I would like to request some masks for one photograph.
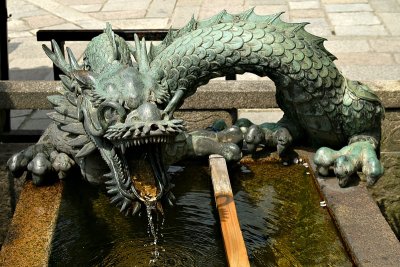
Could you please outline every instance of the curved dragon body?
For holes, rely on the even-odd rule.
[[[156,90],[157,103],[168,105],[167,111],[177,108],[182,102],[179,97],[192,95],[199,86],[213,78],[233,73],[251,72],[261,76],[267,76],[275,82],[277,89],[277,101],[282,110],[304,131],[309,139],[317,140],[319,144],[326,143],[337,146],[345,144],[349,137],[380,125],[383,109],[377,96],[365,86],[345,79],[337,69],[333,61],[335,57],[322,46],[325,39],[312,35],[304,30],[306,23],[286,23],[279,19],[281,13],[269,16],[259,16],[251,10],[234,16],[223,12],[206,21],[192,21],[180,31],[170,34],[161,46],[150,51],[151,60],[150,67],[153,75],[158,82]],[[361,117],[369,118],[366,124],[363,120],[362,126],[353,124]],[[178,96],[176,100],[171,96]]]
[[[68,64],[56,44],[54,52],[44,46],[45,52],[65,74],[60,76],[65,90],[62,95],[49,97],[49,101],[54,105],[55,112],[49,115],[56,124],[48,129],[43,142],[50,143],[49,149],[42,149],[40,153],[22,152],[10,159],[9,168],[16,173],[25,168],[22,159],[33,162],[26,168],[41,177],[44,172],[42,166],[50,166],[45,170],[57,171],[63,175],[66,169],[59,166],[71,166],[67,154],[80,166],[83,175],[89,180],[100,181],[98,173],[105,175],[107,188],[113,202],[125,213],[136,213],[140,208],[140,202],[157,201],[165,198],[171,202],[174,197],[170,191],[172,187],[166,171],[166,164],[184,156],[203,155],[219,153],[229,160],[239,160],[241,153],[235,144],[245,139],[238,127],[216,134],[202,131],[186,133],[183,120],[173,119],[173,112],[182,105],[185,98],[195,93],[198,87],[213,78],[235,73],[250,72],[271,78],[276,83],[276,100],[286,116],[273,127],[284,127],[297,141],[306,138],[317,144],[327,144],[331,146],[342,146],[360,139],[373,142],[376,147],[380,137],[380,123],[383,113],[382,105],[376,95],[364,85],[345,79],[332,62],[336,58],[323,47],[324,39],[313,35],[304,30],[306,23],[287,23],[280,20],[280,13],[268,16],[258,16],[251,9],[240,14],[232,15],[224,11],[207,20],[201,21],[191,20],[182,30],[170,31],[162,43],[147,50],[145,41],[135,37],[135,45],[131,46],[120,37],[114,34],[108,24],[105,32],[92,40],[85,51],[83,65],[79,64],[68,48]],[[110,173],[105,174],[103,169],[96,174],[91,159],[97,152],[107,164]],[[131,61],[132,54],[136,61]]]

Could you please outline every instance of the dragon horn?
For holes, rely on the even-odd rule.
[[[137,34],[134,35],[135,44],[135,48],[134,55],[135,59],[137,62],[138,63],[140,72],[146,72],[150,69],[148,56],[146,46],[145,38],[142,38],[142,39],[141,43]]]
[[[116,45],[114,32],[112,31],[112,27],[110,23],[107,22],[106,25],[105,33],[106,33],[111,43],[113,51],[113,58],[115,61],[118,57],[118,51]]]
[[[81,68],[78,63],[73,53],[69,47],[66,48],[70,64],[70,66],[73,68],[71,69],[77,70],[81,69]]]
[[[63,54],[60,48],[55,41],[56,40],[52,40],[52,47],[54,50],[54,52],[49,48],[45,45],[43,43],[42,47],[47,56],[52,60],[55,65],[59,68],[66,74],[71,74],[69,73],[73,70],[72,69],[71,65],[66,62]]]

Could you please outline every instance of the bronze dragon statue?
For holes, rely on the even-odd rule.
[[[35,184],[41,184],[56,173],[62,180],[74,166],[78,165],[84,178],[93,183],[105,183],[112,201],[126,214],[138,213],[143,202],[168,201],[173,203],[174,197],[171,191],[171,182],[166,170],[168,165],[186,156],[203,156],[215,153],[222,154],[229,162],[241,159],[241,142],[245,141],[251,151],[260,143],[276,146],[280,155],[284,154],[293,143],[309,141],[315,145],[343,148],[337,151],[324,147],[318,150],[314,160],[321,174],[326,174],[332,165],[341,186],[345,186],[353,173],[361,169],[365,174],[369,183],[373,183],[384,172],[376,153],[379,148],[381,120],[384,112],[381,102],[367,86],[344,78],[332,61],[336,58],[322,46],[325,39],[312,35],[304,30],[306,23],[285,23],[280,18],[281,13],[267,16],[256,15],[252,9],[233,16],[224,11],[207,20],[199,21],[193,19],[182,29],[175,31],[171,30],[161,44],[146,49],[146,42],[137,38],[132,46],[112,31],[108,24],[105,31],[90,42],[84,54],[83,63],[78,63],[71,51],[67,47],[68,63],[54,41],[55,52],[44,46],[45,54],[66,74],[60,76],[64,89],[60,94],[48,98],[53,105],[55,112],[49,114],[53,122],[46,130],[39,142],[16,154],[8,162],[9,170],[16,176],[21,176],[26,170],[31,175]],[[284,112],[284,117],[277,123],[266,123],[262,125],[253,125],[249,122],[217,132],[201,130],[192,132],[186,132],[183,120],[174,118],[174,111],[180,107],[185,99],[196,92],[197,88],[213,78],[235,73],[241,74],[249,71],[260,76],[267,76],[275,82],[277,103]]]

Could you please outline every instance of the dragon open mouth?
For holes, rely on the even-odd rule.
[[[120,123],[109,127],[104,136],[112,145],[110,152],[110,159],[109,165],[111,169],[110,173],[105,175],[109,180],[106,182],[108,193],[112,195],[111,202],[116,204],[125,214],[136,213],[140,208],[140,202],[155,202],[159,200],[172,188],[167,174],[165,165],[163,161],[163,146],[174,141],[176,135],[184,130],[183,120],[173,119],[171,120],[164,120],[141,122]]]

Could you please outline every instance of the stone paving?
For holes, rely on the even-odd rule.
[[[400,0],[285,0],[177,0],[62,0],[7,0],[8,11],[12,16],[8,23],[10,74],[10,80],[49,80],[53,77],[50,60],[46,57],[35,35],[38,29],[104,29],[106,20],[116,28],[140,29],[182,27],[193,15],[197,20],[209,17],[224,9],[234,14],[255,6],[255,12],[259,14],[267,14],[285,11],[282,18],[291,22],[311,22],[306,28],[309,32],[329,39],[324,43],[328,50],[338,57],[336,63],[347,77],[358,80],[398,80],[400,76]],[[48,123],[43,111],[23,111],[12,111],[12,129],[43,129]],[[81,55],[85,47],[85,42],[66,43],[77,55]],[[252,75],[245,74],[239,79],[259,79]]]

